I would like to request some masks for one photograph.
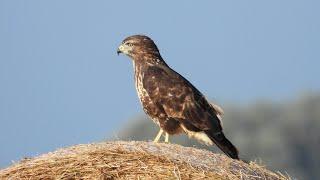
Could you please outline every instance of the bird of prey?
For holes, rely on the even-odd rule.
[[[225,154],[234,159],[239,159],[237,149],[225,136],[222,130],[222,125],[220,119],[223,112],[219,106],[209,103],[202,93],[180,74],[176,72],[168,66],[161,56],[159,51],[156,45],[152,39],[144,35],[133,35],[124,39],[117,51],[118,55],[122,53],[130,57],[132,60],[134,68],[135,82],[137,92],[145,113],[161,128],[153,142],[158,142],[164,131],[165,133],[165,142],[169,142],[169,135],[179,134],[184,132],[190,137],[194,138],[208,145],[216,144]]]

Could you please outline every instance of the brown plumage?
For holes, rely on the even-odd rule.
[[[118,54],[123,53],[130,57],[133,61],[135,74],[135,82],[138,95],[144,110],[156,124],[158,124],[162,130],[171,135],[185,132],[188,136],[199,140],[208,145],[216,144],[225,154],[234,159],[239,159],[237,149],[224,135],[222,128],[220,119],[223,112],[219,106],[209,103],[203,95],[187,80],[168,66],[162,58],[156,45],[149,37],[141,35],[136,35],[126,38],[118,48]],[[162,131],[160,131],[155,141],[157,141],[161,135]]]

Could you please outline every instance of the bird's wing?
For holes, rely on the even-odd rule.
[[[175,119],[181,121],[186,121],[201,130],[215,130],[218,132],[222,131],[220,120],[217,115],[223,111],[219,110],[215,110],[220,108],[214,108],[206,99],[192,84],[179,74],[174,71],[166,66],[150,66],[145,72],[144,76],[143,85],[148,94],[154,103],[163,108],[167,115],[167,116]]]

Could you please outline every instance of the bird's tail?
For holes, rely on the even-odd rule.
[[[205,131],[205,132],[212,141],[227,155],[231,158],[234,159],[238,159],[239,161],[238,152],[238,151],[236,147],[227,139],[223,133],[224,132],[215,133],[209,130],[207,131]]]

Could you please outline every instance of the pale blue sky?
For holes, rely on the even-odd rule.
[[[110,137],[115,137],[118,129],[130,118],[142,112],[135,92],[131,60],[126,57],[116,55],[117,46],[126,36],[134,34],[145,34],[154,39],[167,63],[191,81],[207,96],[220,102],[251,102],[258,98],[278,100],[291,98],[304,91],[320,91],[319,73],[320,61],[320,1],[275,0],[261,1],[250,0],[234,1],[159,1],[155,3],[147,0],[134,1],[78,0],[57,0],[53,1],[43,0],[0,0],[0,167],[25,156],[32,156],[53,150],[68,145],[98,141]]]

